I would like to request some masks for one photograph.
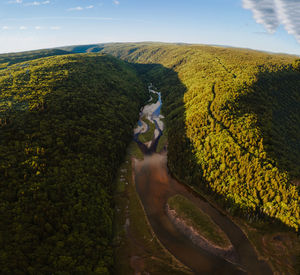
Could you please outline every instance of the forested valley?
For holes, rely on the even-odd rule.
[[[138,44],[108,44],[102,51],[136,64],[138,69],[158,86],[163,95],[163,111],[166,117],[168,136],[168,164],[171,171],[181,181],[201,188],[214,194],[219,201],[231,212],[245,217],[250,220],[277,220],[298,232],[300,224],[299,189],[300,167],[299,157],[300,149],[300,61],[294,56],[270,54],[248,50],[196,45]]]
[[[147,84],[151,82],[161,91],[168,141],[168,169],[180,181],[211,195],[220,206],[232,214],[250,221],[263,221],[270,225],[275,224],[299,233],[300,219],[299,193],[300,169],[300,60],[294,56],[264,53],[250,50],[198,45],[151,43],[114,43],[68,47],[17,54],[0,55],[0,254],[0,266],[3,274],[107,274],[113,271],[113,229],[114,203],[112,198],[116,174],[126,153],[126,149],[133,136],[133,129],[139,117],[139,110],[149,98]]]
[[[53,53],[52,51],[24,55],[0,56],[7,66],[0,71],[0,215],[0,274],[108,274],[113,265],[112,226],[114,213],[112,196],[114,188],[113,182],[117,171],[126,151],[127,145],[131,141],[133,128],[137,121],[140,108],[147,98],[146,87],[139,79],[133,67],[125,62],[100,54],[63,55],[59,56],[38,58]],[[54,53],[64,53],[55,49]]]

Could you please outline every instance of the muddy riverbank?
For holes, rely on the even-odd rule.
[[[177,214],[175,210],[170,209],[169,205],[167,203],[166,208],[166,212],[171,221],[179,231],[180,231],[186,236],[191,239],[192,242],[196,245],[207,251],[211,252],[211,253],[227,260],[233,263],[237,263],[237,256],[232,245],[227,246],[229,247],[223,248],[219,247],[215,245],[201,235],[201,232],[197,232],[194,228],[186,223],[184,219],[183,219]]]
[[[152,139],[151,146],[147,147],[143,144],[138,143],[144,154],[144,160],[134,160],[134,179],[136,188],[152,228],[160,241],[173,255],[197,274],[272,274],[270,268],[264,261],[260,261],[251,244],[241,229],[228,218],[216,209],[205,200],[171,177],[167,168],[167,152],[165,151],[160,154],[155,153],[155,145],[159,141],[160,134]],[[229,258],[224,255],[216,254],[210,250],[192,241],[190,237],[183,233],[168,214],[166,208],[168,199],[176,194],[180,194],[190,200],[213,220],[224,232],[228,237],[234,248],[235,253],[234,257]],[[160,117],[161,100],[160,104],[153,107],[145,107],[144,109],[153,111],[153,113],[147,113],[148,117],[155,121],[154,117]],[[155,123],[158,132],[162,133],[163,129],[162,121]],[[138,140],[139,131],[135,130],[135,140]]]

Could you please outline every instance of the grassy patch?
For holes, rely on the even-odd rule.
[[[156,150],[157,153],[160,153],[163,149],[165,145],[166,145],[168,140],[167,133],[165,130],[159,140]]]
[[[152,97],[151,101],[146,104],[154,104],[158,101],[159,97],[159,95],[155,93],[151,92],[150,93],[151,98]]]
[[[148,131],[144,133],[139,135],[139,140],[143,143],[145,143],[152,140],[154,136],[155,124],[153,123],[144,116],[142,119],[149,127]]]
[[[193,186],[192,189],[206,199],[220,211],[224,213],[240,227],[254,247],[260,259],[267,261],[270,265],[273,271],[279,274],[287,274],[296,275],[300,274],[300,260],[294,255],[300,255],[300,243],[296,233],[284,231],[280,228],[269,223],[261,221],[249,222],[245,219],[236,216],[234,217],[227,211],[226,211],[216,202],[214,197],[209,195],[198,187]]]
[[[212,220],[208,215],[203,212],[194,204],[186,198],[180,195],[176,195],[168,199],[168,203],[171,209],[175,210],[178,215],[189,225],[193,227],[198,233],[211,242],[215,245],[222,247],[227,247],[231,244],[228,238],[225,234]]]
[[[114,231],[114,243],[115,247],[114,256],[115,257],[113,274],[133,274],[136,272],[131,265],[131,260],[135,257],[139,259],[142,263],[141,274],[192,274],[189,270],[172,256],[160,243],[152,231],[135,188],[132,175],[132,166],[131,157],[136,153],[134,142],[130,145],[126,160],[120,168],[119,179],[125,179],[116,181],[118,185],[114,196],[115,206]]]
[[[145,157],[144,156],[142,152],[136,142],[132,142],[129,147],[128,150],[128,151],[130,155],[131,156],[139,160],[141,160]]]
[[[240,219],[236,219],[237,224],[241,227],[246,234],[248,238],[256,249],[260,256],[268,261],[273,271],[279,274],[300,274],[300,267],[299,265],[300,261],[294,255],[300,255],[300,243],[297,237],[296,233],[285,231],[285,232],[274,226],[267,225],[266,223],[249,223],[244,221]]]

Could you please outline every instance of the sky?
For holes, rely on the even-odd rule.
[[[0,53],[12,52],[73,45],[112,42],[131,42],[148,41],[177,42],[222,45],[256,49],[266,51],[287,53],[300,55],[300,0],[0,0]]]

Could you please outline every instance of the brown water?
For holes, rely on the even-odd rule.
[[[178,259],[187,266],[191,268],[196,274],[253,274],[257,275],[262,274],[272,274],[271,270],[267,264],[263,261],[259,261],[255,252],[252,246],[240,228],[233,223],[228,217],[224,215],[207,202],[205,199],[188,189],[185,185],[181,184],[169,175],[167,167],[167,152],[159,154],[153,153],[148,149],[145,153],[144,160],[140,161],[136,160],[134,165],[136,189],[140,197],[151,225],[156,235],[164,246]],[[165,210],[168,198],[177,194],[184,196],[195,203],[200,209],[209,215],[220,228],[226,233],[234,247],[237,257],[237,263],[231,263],[194,245],[192,241],[178,230],[171,222],[168,217]],[[155,146],[150,146],[151,149],[155,150]],[[141,149],[145,149],[141,144],[139,144]],[[158,138],[152,142],[157,143]]]
[[[135,177],[136,187],[151,225],[158,238],[167,249],[178,259],[198,274],[272,274],[271,270],[265,262],[259,261],[253,248],[244,234],[230,219],[223,215],[207,202],[199,197],[195,195],[182,185],[172,178],[170,176],[167,171],[166,160],[166,153],[161,154],[154,154],[145,157],[144,161],[135,161]],[[195,203],[213,219],[229,237],[238,255],[238,264],[233,264],[198,247],[193,244],[190,239],[177,230],[175,226],[170,221],[165,211],[165,208],[168,198],[176,194],[180,194],[186,197]]]

